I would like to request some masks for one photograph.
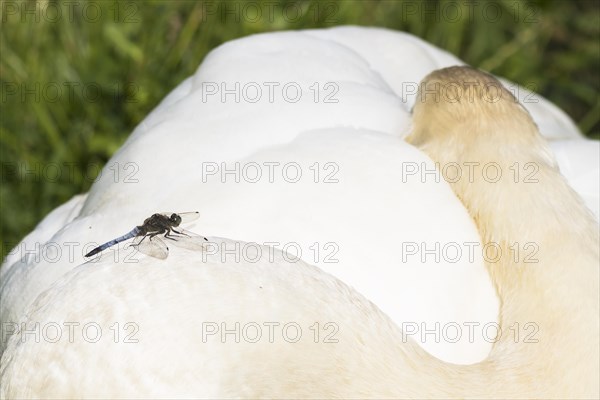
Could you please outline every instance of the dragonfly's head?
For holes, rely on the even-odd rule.
[[[182,219],[178,214],[174,213],[170,216],[170,220],[174,227],[175,226],[179,226],[182,220]]]

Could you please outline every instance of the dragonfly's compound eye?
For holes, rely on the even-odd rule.
[[[181,223],[182,219],[178,214],[174,213],[173,213],[170,218],[171,222],[176,226],[177,226]]]

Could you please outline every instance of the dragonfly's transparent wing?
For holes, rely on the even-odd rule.
[[[181,217],[182,221],[181,223],[188,223],[193,221],[199,218],[200,214],[198,211],[191,211],[193,212],[188,212],[176,213],[174,214],[178,214]],[[158,213],[160,214],[169,217],[175,212],[164,212],[162,213]]]
[[[148,236],[137,236],[131,245],[132,246],[142,253],[159,259],[166,259],[168,255],[168,248],[164,241],[157,237],[156,236],[151,238]]]
[[[199,218],[200,214],[199,212],[195,211],[191,212],[177,213],[182,219],[182,223],[186,224],[194,221]]]
[[[204,250],[206,245],[209,243],[206,237],[202,236],[186,230],[176,228],[179,233],[170,234],[170,236],[168,239],[168,243],[178,247],[184,248],[192,250]]]

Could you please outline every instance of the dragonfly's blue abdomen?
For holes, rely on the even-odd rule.
[[[138,235],[140,231],[138,226],[128,233],[122,236],[105,243],[95,248],[91,251],[86,254],[85,257],[90,257],[106,249],[126,240],[133,238]]]

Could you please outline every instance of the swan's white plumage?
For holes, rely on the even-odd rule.
[[[414,104],[416,93],[414,89],[431,70],[422,66],[433,65],[440,68],[456,65],[464,65],[464,62],[448,52],[443,51],[419,38],[403,32],[396,32],[378,28],[366,28],[342,27],[334,29],[307,31],[311,35],[333,41],[352,49],[367,61],[373,70],[380,74],[396,95],[402,99],[406,110],[410,110]],[[526,88],[520,86],[505,79],[500,79],[529,111],[543,135],[550,139],[581,138],[581,135],[572,120],[556,106],[544,98],[530,91],[535,90],[537,82],[527,82]]]
[[[306,381],[306,374],[316,380],[322,372],[301,365],[306,362],[317,363],[333,371],[341,369],[360,370],[377,346],[379,336],[402,341],[397,328],[369,302],[339,281],[302,261],[288,262],[280,252],[264,248],[256,261],[231,262],[232,257],[220,253],[208,255],[176,248],[161,265],[147,257],[138,258],[138,262],[118,265],[106,259],[94,264],[80,265],[63,276],[37,299],[30,311],[28,329],[36,321],[44,326],[52,322],[77,321],[71,344],[66,333],[58,342],[11,341],[7,352],[14,360],[4,363],[3,376],[14,377],[2,387],[7,396],[57,398],[221,398],[266,396],[257,386],[280,386],[278,399],[290,388],[310,393],[313,385]],[[231,333],[222,343],[221,335],[202,334],[209,331],[203,323],[226,323],[227,329],[232,330],[238,321],[241,326],[255,322],[263,329],[261,338],[253,343],[243,339],[257,337],[252,330],[240,335],[239,344]],[[95,322],[104,332],[98,341],[86,342],[83,338],[83,325]],[[269,372],[272,368],[302,372],[295,377],[283,381]],[[351,342],[363,356],[354,366],[345,347]],[[283,326],[288,323],[296,324],[303,330],[298,340],[293,328],[284,337]],[[324,329],[325,323],[333,323],[339,330],[329,338],[336,343],[323,343],[324,339],[333,329]],[[208,238],[214,243],[232,248],[238,242],[216,238]],[[18,372],[35,369],[41,365],[47,366],[32,376]],[[318,344],[309,327],[320,324]],[[270,340],[266,323],[277,322]],[[134,323],[138,330],[126,341],[125,336],[135,331],[133,327],[125,328],[126,323]],[[263,382],[246,388],[243,382],[248,379]],[[329,349],[315,358],[313,354],[321,345]],[[115,341],[114,322],[119,322],[119,339]],[[375,377],[357,376],[357,380],[367,382]],[[345,397],[361,395],[348,388]],[[338,315],[340,307],[349,309],[349,313]],[[294,356],[297,351],[304,352],[308,358]],[[91,329],[88,336],[95,338],[95,330]],[[67,311],[63,304],[71,304]],[[33,350],[36,358],[29,357]]]
[[[140,125],[108,164],[134,162],[139,169],[134,177],[138,183],[115,182],[107,169],[83,203],[76,199],[61,208],[68,214],[49,215],[40,228],[24,240],[31,249],[33,241],[80,242],[103,242],[123,233],[155,211],[200,209],[202,217],[192,230],[202,233],[252,241],[298,242],[306,255],[312,243],[334,241],[339,245],[338,264],[314,263],[357,289],[398,323],[407,322],[496,321],[497,300],[479,254],[473,263],[457,264],[413,261],[403,266],[395,244],[403,241],[478,242],[478,233],[465,210],[444,182],[397,184],[402,162],[427,162],[432,169],[431,161],[397,138],[407,133],[412,100],[403,91],[402,83],[418,83],[426,74],[437,68],[461,63],[458,59],[410,35],[378,29],[344,27],[321,31],[287,32],[253,36],[228,43],[212,51],[194,76],[182,82]],[[331,185],[309,183],[241,184],[202,183],[198,171],[202,162],[243,162],[264,160],[303,163],[304,170],[315,162],[335,161],[340,167],[340,183]],[[1,321],[17,321],[45,298],[38,296],[84,261],[80,247],[72,260],[62,256],[59,262],[18,261],[19,254],[8,257],[2,270]],[[272,104],[264,97],[257,103],[222,101],[214,96],[203,98],[203,89],[212,82],[233,87],[234,83],[295,82],[303,87],[303,97],[298,103],[283,102],[280,95]],[[551,138],[575,138],[572,143],[584,143],[572,122],[559,110],[542,98],[536,103],[525,103],[543,134]],[[432,354],[447,361],[467,363],[484,359],[491,345],[478,334],[472,344],[465,335],[459,343],[435,342],[432,335],[422,346]],[[337,104],[314,103],[310,86],[335,81],[339,88]],[[588,174],[587,163],[597,164],[598,153],[591,152],[573,174],[565,173],[576,189],[583,190],[595,174]],[[573,145],[558,140],[553,146],[561,166],[570,164]],[[93,274],[91,264],[77,269],[77,274]],[[63,215],[76,213],[82,212],[76,220]],[[167,191],[156,182],[169,182]],[[585,198],[594,202],[593,192]]]
[[[25,237],[6,257],[0,270],[0,278],[4,278],[7,272],[11,270],[14,264],[20,261],[25,252],[31,250],[30,257],[34,257],[35,243],[43,244],[47,242],[61,229],[66,226],[77,217],[79,213],[87,195],[77,195],[51,212],[37,225],[35,230]]]
[[[550,146],[558,162],[561,172],[566,178],[571,186],[583,199],[590,210],[593,211],[596,217],[600,216],[600,142],[593,140],[558,140],[550,142]]]

